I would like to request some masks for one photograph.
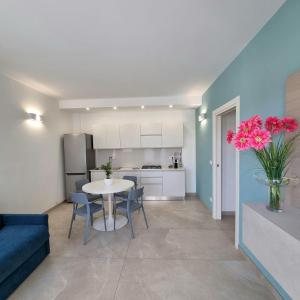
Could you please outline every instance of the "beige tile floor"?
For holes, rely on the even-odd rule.
[[[131,240],[127,226],[115,232],[99,232],[92,230],[89,242],[86,246],[82,245],[82,233],[83,225],[82,220],[76,220],[70,241],[67,236],[71,212],[71,204],[62,204],[50,212],[49,217],[51,240],[51,254],[44,261],[15,292],[10,299],[26,300],[77,299],[91,300],[96,299],[107,300],[111,299],[126,300],[155,300],[166,299],[175,300],[226,299],[230,300],[239,299],[276,299],[267,284],[257,272],[253,265],[244,258],[239,251],[234,248],[234,218],[228,217],[220,222],[214,221],[205,207],[196,198],[183,201],[157,202],[147,202],[146,207],[150,228],[146,230],[142,214],[134,214],[134,223],[136,238]]]

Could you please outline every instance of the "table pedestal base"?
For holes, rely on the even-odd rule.
[[[121,228],[125,226],[128,222],[127,218],[122,215],[118,215],[117,213],[116,217],[116,221],[115,228],[116,230]],[[99,219],[94,220],[93,228],[99,231],[105,231],[104,221],[103,217],[97,218]],[[114,219],[108,217],[106,220],[107,231],[113,231],[114,229]]]

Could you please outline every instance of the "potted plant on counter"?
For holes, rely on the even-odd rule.
[[[105,184],[107,185],[111,185],[112,183],[112,179],[110,178],[112,173],[112,165],[110,161],[105,164],[104,163],[101,167],[101,170],[104,170],[106,175],[106,179],[104,179]]]
[[[287,170],[290,163],[295,141],[299,134],[300,133],[289,136],[287,135],[294,132],[298,129],[298,123],[294,118],[288,117],[281,118],[269,116],[264,123],[262,119],[259,115],[254,115],[253,117],[242,122],[239,127],[237,133],[234,133],[233,130],[229,130],[227,134],[227,143],[232,143],[237,150],[242,151],[251,149],[256,156],[264,172],[264,177],[256,176],[257,179],[269,187],[269,201],[268,208],[273,211],[280,212],[283,210],[283,200],[282,187],[287,186],[291,181],[298,182],[299,179],[286,177]]]

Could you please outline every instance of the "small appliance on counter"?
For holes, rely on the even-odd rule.
[[[178,152],[174,152],[172,156],[169,157],[170,161],[171,159],[172,164],[168,166],[170,167],[168,168],[173,168],[175,169],[182,168],[183,164],[182,163],[182,152],[180,151]]]
[[[176,158],[174,161],[174,169],[178,169],[178,161]]]

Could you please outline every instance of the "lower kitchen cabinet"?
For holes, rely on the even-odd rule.
[[[173,197],[185,197],[185,173],[184,169],[179,171],[164,171],[163,174],[163,194],[164,196]]]
[[[112,178],[123,178],[124,175],[131,176],[136,176],[138,180],[138,187],[144,187],[144,195],[146,200],[152,197],[157,197],[158,201],[160,196],[162,200],[165,197],[185,197],[185,169],[178,169],[180,170],[147,171],[143,170],[121,171],[114,171],[112,174]],[[105,172],[101,170],[91,171],[91,181],[103,180],[105,177]]]
[[[162,196],[163,194],[162,186],[163,184],[163,180],[162,173],[160,172],[142,172],[141,182],[141,186],[145,187],[144,188],[144,195],[145,197],[152,196]]]

